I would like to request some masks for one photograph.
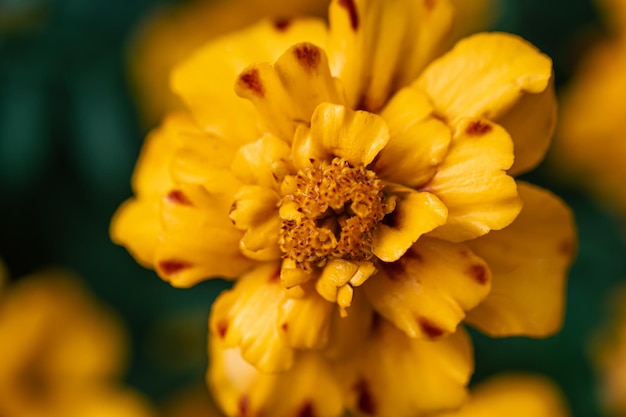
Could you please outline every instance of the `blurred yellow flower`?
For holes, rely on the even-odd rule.
[[[554,383],[542,376],[526,374],[505,374],[493,377],[479,385],[473,390],[469,401],[460,410],[436,415],[439,417],[499,417],[503,416],[512,417],[566,417],[570,415],[567,405],[561,392]]]
[[[14,417],[148,417],[154,415],[140,395],[121,385],[120,380],[125,358],[125,338],[118,321],[110,312],[94,302],[69,273],[58,271],[47,271],[23,278],[11,285],[6,285],[0,292],[0,400],[0,415]]]
[[[337,0],[330,5],[330,29],[319,19],[268,20],[206,45],[173,72],[172,84],[191,112],[173,113],[148,137],[132,181],[136,197],[124,203],[113,219],[111,237],[174,286],[188,287],[211,277],[239,278],[233,289],[222,294],[213,306],[209,327],[227,348],[239,347],[243,358],[263,373],[286,372],[276,383],[324,386],[324,401],[294,396],[290,401],[310,401],[317,415],[339,415],[345,405],[364,414],[406,416],[460,406],[473,365],[470,341],[459,324],[464,320],[491,335],[547,336],[561,327],[565,277],[576,246],[570,210],[551,193],[511,177],[533,168],[544,156],[554,127],[555,109],[551,60],[517,36],[488,32],[467,38],[438,59],[450,29],[453,10],[448,0],[415,1]],[[266,407],[271,398],[265,393],[246,395],[245,407]],[[239,403],[221,403],[229,415],[242,413]],[[213,384],[219,402],[225,398],[224,384]]]
[[[626,194],[623,190],[626,179],[626,170],[623,162],[626,157],[626,135],[621,123],[626,115],[623,104],[626,93],[626,78],[624,74],[626,70],[626,3],[621,0],[602,0],[600,4],[613,28],[612,36],[598,42],[582,60],[577,72],[570,83],[564,91],[561,109],[561,120],[550,160],[556,172],[565,172],[572,182],[585,187],[593,192],[606,203],[626,216]]]
[[[622,417],[626,416],[626,303],[626,288],[622,287],[613,292],[612,298],[609,303],[611,316],[609,321],[599,332],[593,346],[592,357],[598,377],[599,397],[602,408],[607,416]]]

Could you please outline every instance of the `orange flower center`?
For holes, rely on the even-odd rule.
[[[291,202],[295,210],[290,210],[288,215],[281,211],[282,225],[279,237],[279,243],[284,258],[294,260],[297,266],[305,270],[324,266],[329,258],[338,258],[360,261],[369,259],[373,256],[371,251],[372,235],[378,223],[396,207],[394,201],[387,198],[383,191],[384,186],[373,171],[361,167],[353,167],[344,159],[337,157],[330,163],[324,162],[315,167],[301,170],[294,176],[287,177],[282,187],[288,191],[281,200],[281,205]]]

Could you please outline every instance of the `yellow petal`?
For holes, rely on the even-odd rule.
[[[215,338],[219,338],[228,347],[240,347],[243,358],[261,372],[270,373],[286,371],[292,366],[294,359],[294,350],[289,344],[285,330],[280,327],[278,319],[285,295],[284,290],[279,281],[279,265],[275,263],[268,263],[254,269],[240,278],[232,290],[223,292],[213,304],[209,321],[211,333]]]
[[[399,260],[382,266],[379,273],[365,283],[363,289],[376,311],[393,323],[410,337],[436,338],[454,332],[466,313],[480,303],[488,295],[491,285],[491,272],[487,263],[471,251],[467,246],[423,237]]]
[[[341,309],[341,316],[347,315],[347,309],[351,304],[353,293],[353,287],[360,286],[371,276],[377,271],[373,263],[366,261],[357,262],[340,259],[332,259],[325,265],[321,274],[315,285],[317,292],[325,299],[330,302],[337,302]]]
[[[539,94],[528,94],[523,96],[512,109],[496,120],[510,135],[514,142],[515,161],[508,174],[516,176],[532,169],[543,160],[550,145],[556,124],[557,116],[557,101],[552,81],[548,88]]]
[[[383,2],[371,0],[334,0],[331,5],[329,12],[331,30],[330,34],[329,49],[334,74],[340,77],[345,85],[351,107],[376,112],[380,110],[388,98],[396,91],[412,82],[427,63],[439,53],[451,24],[453,11],[447,0],[429,1],[389,0]]]
[[[358,416],[375,415],[379,416],[414,417],[417,412],[427,414],[431,412],[459,407],[466,398],[466,385],[473,370],[472,350],[469,338],[465,332],[460,330],[453,335],[435,342],[409,338],[384,320],[380,320],[370,339],[362,348],[362,353],[358,359],[353,362],[356,383],[352,384],[348,399],[349,408]]]
[[[353,294],[350,307],[350,313],[346,315],[342,314],[341,308],[336,308],[331,318],[330,330],[330,334],[327,346],[322,350],[325,356],[337,361],[349,360],[355,356],[356,352],[360,352],[364,345],[368,344],[368,338],[372,327],[374,312],[363,291],[359,290]]]
[[[288,163],[291,150],[288,144],[275,136],[267,134],[257,140],[239,148],[232,162],[231,170],[243,183],[278,189],[280,181],[286,175],[290,168]]]
[[[286,27],[280,27],[269,21],[263,21],[247,29],[229,36],[225,36],[207,44],[174,70],[171,81],[173,90],[182,98],[204,130],[216,132],[219,136],[228,137],[231,141],[242,144],[255,139],[257,135],[256,116],[253,105],[248,101],[236,96],[233,90],[237,78],[244,68],[252,62],[274,62],[284,51],[297,42],[309,41],[323,47],[326,30],[322,21],[312,20],[294,20]]]
[[[292,368],[286,372],[274,375],[262,374],[257,371],[242,358],[238,349],[228,349],[213,337],[210,341],[210,365],[207,380],[217,402],[228,416],[283,417],[303,416],[334,417],[341,415],[343,408],[341,390],[334,377],[330,365],[316,352],[305,352],[299,355]]]
[[[253,263],[239,252],[239,242],[243,233],[236,230],[228,216],[230,201],[208,193],[201,186],[185,185],[173,190],[164,198],[161,209],[163,233],[155,253],[155,268],[160,277],[177,287],[189,287],[200,281],[213,277],[235,278],[251,267]]]
[[[173,156],[181,146],[185,135],[199,132],[188,115],[181,113],[172,113],[166,118],[161,126],[153,130],[146,138],[135,168],[132,179],[132,185],[137,197],[126,201],[116,212],[111,222],[110,233],[113,242],[125,246],[140,264],[146,267],[154,267],[154,255],[162,230],[159,211],[161,199],[175,186],[170,173],[170,166]]]
[[[449,52],[429,65],[417,80],[416,85],[427,93],[438,113],[451,121],[464,117],[481,117],[494,118],[500,116],[509,109],[526,93],[538,94],[544,91],[549,85],[552,68],[550,58],[540,52],[534,47],[517,36],[503,33],[482,33],[463,39]]]
[[[244,69],[237,79],[235,86],[235,91],[238,95],[251,101],[259,112],[268,128],[283,140],[290,142],[298,125],[308,125],[315,108],[324,101],[339,104],[345,104],[343,90],[338,81],[331,76],[326,55],[322,49],[310,43],[300,43],[293,46],[282,55],[273,66],[268,63],[253,64]]]
[[[563,319],[567,271],[575,253],[576,241],[572,212],[563,202],[549,192],[522,182],[519,186],[520,195],[524,203],[524,208],[516,220],[504,230],[490,233],[484,237],[468,243],[472,250],[488,262],[492,269],[493,275],[492,291],[484,301],[468,315],[467,321],[486,333],[495,336],[522,335],[540,337],[551,335],[559,329]]]
[[[540,376],[517,374],[507,374],[494,377],[482,383],[473,390],[469,401],[460,410],[437,414],[437,417],[499,417],[503,416],[512,417],[568,417],[570,414],[563,395],[554,383],[545,378]]]
[[[230,171],[230,166],[236,151],[236,146],[227,140],[206,132],[185,130],[179,134],[179,145],[173,155],[170,167],[170,172],[173,180],[177,183],[200,184],[209,192],[232,196],[240,184]]]
[[[151,198],[144,199],[130,199],[124,202],[116,211],[111,221],[110,230],[110,235],[113,242],[124,247],[128,250],[138,263],[145,267],[154,268],[154,254],[162,232],[161,219],[159,211],[161,204],[159,199]]]
[[[293,347],[297,349],[318,349],[322,348],[327,344],[331,319],[331,314],[333,310],[333,305],[322,298],[316,293],[314,288],[310,285],[304,287],[304,292],[301,297],[295,298],[286,298],[280,307],[278,318],[279,327],[284,330],[289,343]]]
[[[382,223],[378,225],[373,235],[372,252],[380,259],[385,262],[392,262],[397,260],[425,233],[429,232],[445,223],[447,216],[447,207],[434,195],[427,192],[417,192],[407,188],[395,186],[389,186],[390,192],[397,197],[396,207],[394,211],[386,216]]]
[[[516,164],[513,171],[518,173],[534,166],[542,159],[554,129],[555,104],[552,83],[552,64],[550,58],[539,52],[536,48],[517,36],[500,33],[482,33],[467,38],[461,41],[448,53],[431,64],[420,76],[416,83],[430,98],[438,114],[452,123],[463,117],[485,117],[512,129],[510,133],[515,144]],[[532,97],[538,94],[542,97]]]
[[[445,124],[433,116],[433,108],[425,95],[415,88],[404,88],[394,96],[381,113],[390,130],[390,138],[388,144],[379,154],[373,164],[373,169],[381,178],[410,187],[416,187],[425,183],[435,174],[436,168],[445,157],[451,138],[450,130]]]
[[[345,107],[328,103],[318,105],[312,117],[310,135],[301,137],[301,133],[296,134],[293,148],[294,162],[298,168],[310,166],[311,160],[318,161],[332,159],[332,156],[338,156],[346,160],[354,167],[370,164],[387,143],[389,139],[389,131],[382,118],[374,114],[362,111],[353,111]]]
[[[515,218],[521,209],[521,203],[517,194],[516,182],[505,172],[513,163],[512,142],[506,131],[498,125],[479,119],[463,119],[457,126],[448,154],[433,178],[423,189],[435,194],[448,207],[448,220],[446,224],[431,232],[432,236],[456,242],[472,239],[485,234],[492,230],[499,230],[509,225]]]

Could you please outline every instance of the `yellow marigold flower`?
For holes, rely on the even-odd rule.
[[[125,357],[124,337],[117,319],[107,310],[95,304],[71,275],[58,271],[48,271],[24,278],[0,291],[0,395],[0,414],[4,416],[19,417],[100,417],[113,415],[123,417],[148,417],[153,415],[145,401],[137,394],[119,383]]]
[[[551,159],[556,172],[566,172],[577,185],[583,185],[622,214],[626,214],[626,195],[623,191],[626,180],[626,170],[623,163],[626,153],[626,136],[623,129],[624,110],[623,98],[626,94],[626,79],[623,74],[626,69],[626,7],[624,2],[619,0],[603,0],[600,4],[605,8],[607,18],[613,27],[613,35],[597,43],[581,63],[569,86],[564,91],[561,112],[561,119]]]
[[[239,280],[214,303],[209,328],[227,348],[239,348],[243,358],[262,372],[285,372],[296,380],[304,375],[328,389],[325,402],[314,405],[317,415],[333,415],[345,405],[368,414],[401,416],[459,406],[472,370],[471,344],[459,324],[464,320],[489,334],[545,336],[557,331],[562,321],[565,275],[576,246],[570,210],[552,194],[511,177],[532,168],[542,159],[554,127],[555,105],[550,59],[517,36],[488,32],[467,38],[437,60],[452,22],[452,6],[445,0],[414,1],[336,0],[330,4],[330,28],[318,19],[265,22],[207,44],[174,71],[171,83],[191,112],[171,114],[148,138],[132,180],[136,197],[124,203],[113,219],[111,237],[174,286],[188,287],[215,275]],[[248,407],[265,407],[272,394],[264,391]],[[229,415],[240,405],[223,403]]]

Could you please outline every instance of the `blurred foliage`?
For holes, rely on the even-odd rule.
[[[128,382],[155,398],[161,398],[193,380],[202,379],[206,364],[204,353],[206,320],[213,297],[228,284],[220,281],[205,282],[191,290],[176,290],[157,278],[155,274],[138,266],[125,250],[110,243],[107,226],[116,207],[130,195],[130,175],[144,135],[128,88],[125,57],[127,41],[143,17],[162,0],[0,0],[0,253],[12,277],[21,276],[48,265],[64,265],[85,278],[90,289],[124,316],[133,336],[134,360]],[[554,190],[573,207],[579,225],[579,256],[571,272],[566,323],[561,334],[543,341],[522,338],[495,340],[476,333],[476,381],[504,370],[530,370],[546,373],[563,386],[575,416],[599,416],[588,349],[596,328],[605,321],[605,298],[617,282],[626,278],[626,240],[620,220],[575,188],[566,188],[552,180],[549,170],[541,168],[526,178]],[[588,35],[603,31],[591,0],[505,0],[494,29],[520,34],[554,58],[557,88],[566,85],[588,43]]]

